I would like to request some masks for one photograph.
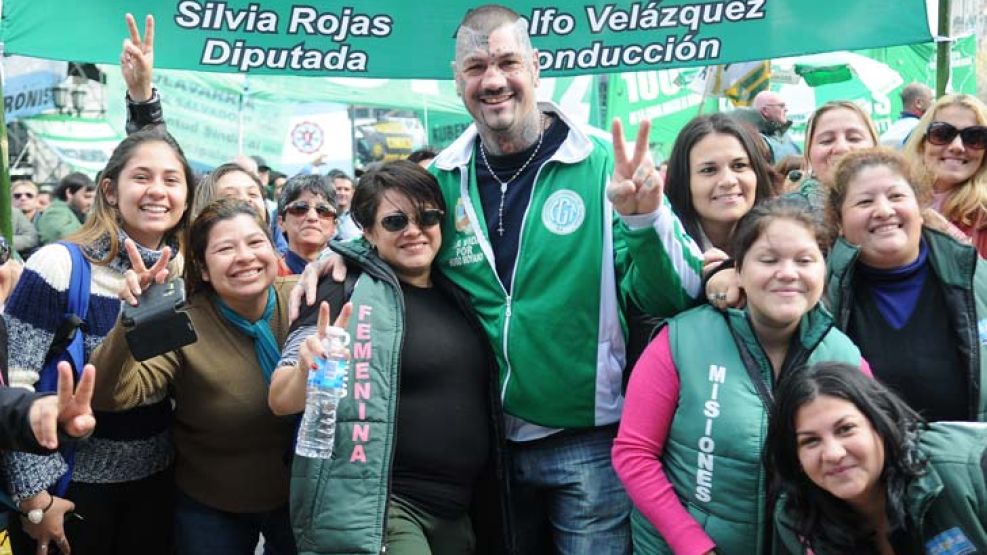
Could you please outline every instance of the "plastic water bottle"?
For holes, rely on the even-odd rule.
[[[336,422],[336,412],[338,401],[347,395],[348,358],[347,347],[350,340],[349,334],[343,328],[329,327],[323,345],[327,355],[316,360],[316,368],[310,370],[307,385],[306,407],[299,429],[296,447],[296,454],[303,457],[329,459],[333,452]]]

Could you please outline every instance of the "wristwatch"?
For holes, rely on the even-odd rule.
[[[38,508],[33,509],[26,512],[21,511],[21,515],[27,519],[32,524],[39,524],[42,522],[44,515],[52,506],[55,498],[49,492],[49,503],[44,509]]]

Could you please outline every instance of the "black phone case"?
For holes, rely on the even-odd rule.
[[[137,361],[143,361],[190,344],[197,341],[197,335],[188,314],[181,310],[185,305],[185,294],[184,281],[179,277],[160,284],[152,284],[140,297],[140,304],[136,307],[124,303],[122,322],[127,329],[125,336],[132,354]]]

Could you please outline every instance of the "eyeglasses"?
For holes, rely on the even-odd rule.
[[[951,124],[944,122],[937,121],[931,123],[928,128],[925,135],[925,139],[930,143],[937,146],[944,146],[950,144],[958,134],[960,136],[964,146],[978,150],[984,150],[987,146],[987,127],[983,126],[973,126],[967,127],[961,130]]]
[[[770,107],[778,107],[783,109],[787,109],[787,104],[785,103],[775,103],[773,104],[766,104],[763,106]]]
[[[24,198],[31,199],[35,197],[35,193],[25,192],[16,192],[12,194],[12,195],[14,199],[19,199]]]
[[[404,230],[410,224],[410,219],[408,215],[402,212],[398,212],[386,216],[381,219],[380,223],[383,228],[390,232],[399,232]],[[441,209],[421,209],[416,217],[416,222],[420,228],[428,228],[439,224],[444,213]]]
[[[285,207],[285,212],[297,217],[305,216],[309,213],[310,209],[314,208],[321,219],[328,220],[336,219],[336,212],[334,208],[327,203],[316,203],[312,204],[306,201],[296,201],[289,204]]]

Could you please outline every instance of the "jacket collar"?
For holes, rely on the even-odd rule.
[[[967,289],[971,287],[969,279],[974,273],[977,260],[975,248],[965,245],[938,231],[922,226],[922,236],[929,247],[929,261],[935,271],[937,278],[946,285]],[[855,263],[859,255],[859,247],[851,244],[842,237],[839,237],[830,252],[827,261],[833,272],[832,278],[838,283],[844,283],[847,278],[853,276]]]
[[[553,114],[567,124],[570,130],[566,139],[551,159],[565,163],[577,163],[588,157],[593,150],[594,144],[575,122],[570,119],[557,105],[551,102],[538,102],[538,109],[544,112]],[[449,146],[441,152],[434,162],[437,168],[447,171],[465,167],[469,162],[473,152],[473,147],[478,131],[474,122]]]

